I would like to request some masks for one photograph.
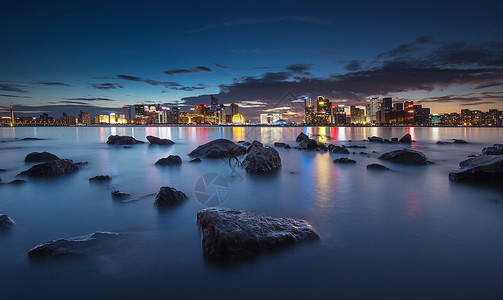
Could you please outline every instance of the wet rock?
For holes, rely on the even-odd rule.
[[[195,158],[191,160],[190,159],[189,163],[196,163],[201,162],[203,161],[199,158]]]
[[[132,196],[131,195],[131,194],[120,192],[119,190],[115,190],[111,192],[112,198],[116,199],[117,200],[121,200],[126,199]]]
[[[0,169],[0,172],[6,172],[6,170],[4,169]]]
[[[356,161],[351,159],[345,158],[337,158],[339,159],[335,159],[334,158],[333,163],[344,164],[356,164]]]
[[[155,200],[154,204],[160,206],[170,206],[179,204],[183,202],[189,198],[182,192],[170,187],[161,187],[159,192],[156,197]]]
[[[13,224],[14,226],[14,222],[11,218],[4,214],[0,214],[0,229],[5,229],[11,227]]]
[[[315,140],[311,139],[307,138],[309,139],[302,140],[299,145],[300,148],[305,149],[313,150],[318,148],[318,144]]]
[[[147,136],[146,139],[151,143],[149,144],[162,145],[171,145],[175,143],[172,140],[168,139],[163,139],[153,136]]]
[[[484,155],[502,155],[503,153],[503,144],[495,144],[492,146],[483,148],[482,153]]]
[[[246,148],[241,146],[237,144],[232,141],[225,139],[218,139],[207,143],[198,147],[189,154],[189,156],[207,158],[221,158],[238,156],[246,153]]]
[[[305,140],[306,140],[306,141],[310,139],[307,135],[302,132],[296,137],[296,142],[299,143]]]
[[[219,208],[212,207],[201,210],[197,214],[197,222],[202,230],[202,246],[204,254],[210,257],[222,260],[232,260],[238,258],[242,258],[260,253],[266,250],[277,248],[303,241],[319,239],[319,235],[309,223],[304,220],[285,218],[275,218],[254,213],[226,208]]]
[[[126,136],[112,135],[111,137],[110,135],[107,141],[107,144],[116,145],[128,145],[140,143],[145,143],[141,141],[139,141],[130,136]]]
[[[250,142],[246,141],[238,141],[238,144],[240,144],[244,146],[249,146],[252,144]]]
[[[333,146],[331,152],[333,153],[344,154],[348,154],[350,153],[348,149],[344,146]]]
[[[90,178],[89,179],[90,182],[101,182],[108,181],[112,179],[110,176],[106,175],[100,175]]]
[[[84,256],[96,253],[105,242],[118,236],[118,233],[108,232],[96,232],[89,235],[67,239],[62,239],[54,240],[40,244],[28,251],[28,256],[31,258],[57,258],[77,256]]]
[[[407,149],[400,149],[402,150],[397,150],[385,153],[378,158],[381,159],[397,163],[405,164],[418,165],[425,165],[429,163],[428,158],[422,153],[418,151]]]
[[[482,183],[501,184],[503,181],[503,155],[482,155],[460,162],[460,169],[451,171],[449,174],[449,179],[455,181]]]
[[[364,152],[359,152],[360,155],[368,155],[368,153]]]
[[[38,162],[44,162],[48,161],[59,160],[59,159],[60,158],[55,155],[48,152],[33,152],[31,153],[30,153],[26,156],[24,161],[29,163]]]
[[[284,148],[287,149],[291,149],[291,146],[287,144]]]
[[[253,147],[263,147],[263,144],[260,142],[256,140],[254,140],[251,144],[247,150],[248,153]]]
[[[366,146],[354,145],[346,145],[343,147],[350,148],[359,148],[363,149],[367,147]]]
[[[243,167],[244,165],[246,171],[250,173],[269,173],[281,167],[281,159],[278,152],[274,148],[270,147],[264,147],[254,146],[247,155],[243,162]]]
[[[9,181],[9,185],[21,185],[26,183],[26,181],[24,181],[26,180],[16,179],[14,180],[10,182]]]
[[[79,166],[75,164],[72,160],[66,159],[59,160],[51,161],[32,166],[29,170],[19,173],[18,176],[43,177],[53,177],[71,174],[79,170]]]
[[[318,143],[318,149],[324,151],[328,151],[328,147],[324,144],[322,143]]]
[[[89,164],[88,162],[77,162],[74,164],[80,168]]]
[[[408,134],[406,134],[397,142],[402,143],[410,144],[412,143],[412,139],[410,134],[406,133]]]
[[[455,144],[468,144],[468,142],[464,140],[460,139],[454,139],[453,142]]]
[[[393,138],[391,138],[391,141],[395,143],[398,143],[399,141],[397,137]]]
[[[285,143],[279,142],[275,142],[274,145],[274,147],[284,148],[288,145]]]
[[[41,140],[45,140],[40,138],[27,137],[22,139],[20,140],[22,141],[26,141]]]
[[[368,141],[371,142],[376,142],[383,143],[384,141],[384,139],[380,137],[372,136],[373,137],[368,137]]]
[[[176,155],[169,155],[168,157],[159,159],[155,164],[158,165],[178,165],[182,164],[182,160],[181,160],[180,156]]]
[[[375,163],[367,165],[367,169],[372,170],[390,171],[392,170],[387,167],[380,164]]]

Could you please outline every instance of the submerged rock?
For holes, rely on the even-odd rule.
[[[24,161],[27,162],[31,163],[34,162],[44,162],[48,161],[59,160],[60,158],[55,155],[48,152],[33,152],[31,153],[30,153],[26,156]]]
[[[288,145],[286,143],[280,142],[275,142],[274,145],[274,147],[284,148]]]
[[[231,260],[237,258],[241,258],[259,253],[265,250],[282,247],[287,245],[306,240],[315,240],[319,239],[319,235],[307,221],[287,218],[275,218],[267,216],[263,216],[252,212],[248,212],[226,208],[220,208],[212,207],[201,210],[197,214],[197,222],[201,227],[203,236],[202,241],[202,246],[204,254],[210,257],[225,260]]]
[[[348,154],[350,153],[348,149],[344,146],[333,146],[331,150],[331,152],[335,153],[344,154]]]
[[[83,256],[95,253],[103,243],[105,241],[120,235],[118,233],[108,232],[96,232],[89,235],[67,239],[61,239],[49,241],[36,246],[27,252],[30,258],[56,258],[76,256]]]
[[[71,174],[79,170],[79,166],[75,164],[72,160],[66,159],[59,160],[51,161],[32,166],[29,170],[19,173],[18,176],[43,177],[53,177]]]
[[[375,163],[367,165],[367,169],[374,170],[390,171],[392,170],[387,167],[380,164]]]
[[[175,143],[172,140],[168,139],[163,139],[153,136],[147,136],[146,138],[151,144],[162,145],[171,145]]]
[[[189,198],[182,192],[170,187],[161,187],[159,192],[156,197],[155,200],[154,204],[160,206],[169,206],[179,204],[183,202]]]
[[[196,163],[201,162],[203,161],[199,158],[195,158],[191,160],[190,159],[189,163]]]
[[[126,136],[112,135],[111,137],[110,135],[107,141],[107,144],[116,145],[128,145],[140,143],[145,143],[141,141],[139,141],[130,136]]]
[[[458,181],[480,183],[490,183],[501,184],[503,181],[503,155],[482,155],[460,162],[460,169],[451,171],[449,174],[449,180]]]
[[[111,192],[112,198],[119,200],[127,199],[127,198],[131,197],[131,194],[120,192],[119,190],[115,190]]]
[[[155,164],[158,165],[178,165],[182,164],[182,160],[181,160],[180,156],[176,155],[171,155],[167,157],[159,159]]]
[[[241,146],[237,144],[232,141],[225,139],[218,139],[209,142],[198,147],[189,154],[189,156],[197,157],[210,158],[221,158],[237,156],[241,155],[246,153],[246,148]]]
[[[412,143],[412,139],[410,134],[406,133],[408,134],[406,134],[397,142],[401,143],[405,143],[410,144]]]
[[[299,145],[300,148],[305,149],[313,150],[318,148],[318,144],[316,140],[307,138],[301,141]]]
[[[381,159],[397,163],[405,164],[418,165],[425,165],[429,163],[428,158],[422,153],[418,151],[407,149],[400,149],[402,150],[397,150],[385,153],[378,158]]]
[[[363,149],[367,148],[366,146],[354,145],[344,145],[344,147],[349,148],[359,148]]]
[[[383,143],[384,141],[384,139],[380,137],[374,136],[370,137],[368,137],[368,141],[371,142],[376,142]]]
[[[302,132],[296,137],[296,142],[299,143],[305,140],[309,140],[310,139],[307,135]]]
[[[278,151],[271,147],[254,146],[249,152],[243,162],[246,171],[250,173],[268,173],[280,168],[282,163]]]
[[[339,159],[335,159],[334,158],[333,163],[344,164],[356,164],[356,161],[348,158],[337,158]]]
[[[11,227],[14,223],[14,222],[11,218],[4,214],[0,214],[0,229],[3,229]]]
[[[495,144],[492,146],[483,148],[482,153],[484,155],[499,155],[503,154],[503,144]]]
[[[20,140],[23,141],[28,141],[39,140],[43,140],[45,139],[31,137],[27,137]]]
[[[455,144],[467,144],[468,142],[464,140],[460,139],[454,139],[453,142]]]
[[[10,185],[21,185],[26,183],[26,181],[24,181],[26,180],[16,179],[8,183]]]
[[[108,181],[112,179],[110,176],[106,175],[100,175],[90,178],[89,179],[90,182],[99,182]]]

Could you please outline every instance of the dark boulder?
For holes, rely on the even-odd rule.
[[[0,169],[0,172],[6,172],[6,170],[4,169]]]
[[[191,160],[190,159],[189,163],[196,163],[201,162],[203,161],[199,158],[195,158]]]
[[[28,141],[41,140],[45,140],[40,138],[27,137],[22,139],[20,140],[23,141]]]
[[[406,133],[408,134],[406,134],[397,142],[402,143],[410,144],[412,143],[412,139],[410,134]]]
[[[385,153],[378,158],[381,159],[397,163],[405,164],[418,165],[425,165],[429,162],[427,157],[422,153],[418,151],[407,149],[400,149],[402,150],[397,150]]]
[[[302,140],[299,145],[300,148],[305,149],[313,150],[318,148],[318,144],[315,139],[311,139],[307,138],[309,139]]]
[[[368,153],[361,151],[363,152],[359,152],[360,155],[368,155]]]
[[[149,144],[162,145],[171,145],[175,143],[172,140],[168,139],[163,139],[153,136],[147,136],[146,139],[151,143]]]
[[[260,142],[256,140],[254,140],[248,148],[247,151],[248,152],[254,147],[263,147],[263,144]]]
[[[395,138],[391,138],[391,142],[396,143],[400,142],[399,141],[397,137],[393,137]]]
[[[189,154],[189,156],[197,157],[210,158],[221,158],[238,156],[246,153],[246,148],[236,144],[232,141],[225,139],[218,139],[209,142],[198,147]]]
[[[335,159],[334,158],[333,163],[344,164],[356,164],[356,161],[351,159],[345,158],[337,158],[339,159]]]
[[[60,158],[55,155],[48,152],[33,152],[31,153],[30,153],[26,156],[24,161],[29,163],[38,162],[42,162],[58,160]]]
[[[178,165],[182,164],[182,160],[181,160],[180,156],[176,155],[169,155],[168,157],[159,159],[155,164],[158,165]]]
[[[4,214],[0,214],[0,229],[3,229],[11,227],[14,223],[14,222],[11,218]]]
[[[67,239],[61,239],[49,241],[36,246],[27,252],[30,258],[57,258],[79,256],[84,256],[94,254],[103,246],[106,241],[118,236],[120,234],[109,232],[96,232],[89,235]]]
[[[139,141],[130,136],[126,136],[112,135],[111,137],[110,135],[107,141],[107,144],[116,145],[128,145],[140,143],[145,143],[141,141]]]
[[[365,149],[366,147],[367,146],[353,145],[344,145],[344,147],[349,148],[358,148]]]
[[[26,180],[16,179],[8,183],[10,185],[21,185],[26,183],[26,181],[24,181]]]
[[[291,146],[287,144],[284,148],[287,149],[291,149]]]
[[[66,159],[62,159],[60,160],[50,161],[32,166],[29,170],[19,173],[18,176],[43,177],[52,177],[66,175],[73,173],[79,170],[79,166],[75,164],[72,160]]]
[[[106,175],[100,175],[90,178],[89,179],[90,182],[99,182],[108,181],[112,179],[110,176]]]
[[[348,154],[350,153],[348,149],[344,146],[333,146],[331,152],[333,153],[344,154]]]
[[[392,170],[387,167],[380,164],[375,163],[367,165],[367,169],[372,170],[390,171]]]
[[[281,159],[278,152],[274,148],[270,147],[264,147],[254,146],[247,155],[243,162],[243,167],[244,165],[246,171],[250,173],[268,173],[273,171],[281,167]]]
[[[121,200],[126,199],[131,197],[131,194],[120,192],[119,190],[115,190],[111,192],[112,198],[117,200]]]
[[[285,143],[279,142],[275,142],[274,145],[274,147],[284,148],[288,145]]]
[[[275,218],[254,213],[231,209],[210,207],[202,210],[197,213],[197,222],[202,230],[202,246],[204,254],[209,257],[221,260],[231,260],[254,255],[267,250],[277,248],[307,240],[318,240],[319,236],[312,226],[305,220],[282,218]]]
[[[468,142],[464,141],[466,140],[458,139],[454,139],[453,142],[455,144],[468,144]]]
[[[328,151],[328,147],[323,143],[318,143],[318,149],[324,151]]]
[[[384,139],[380,137],[372,136],[373,137],[368,137],[368,141],[371,142],[376,142],[383,143],[384,141]]]
[[[503,154],[503,144],[495,144],[492,146],[483,148],[482,153],[484,155],[499,155]]]
[[[482,155],[460,162],[460,169],[451,171],[449,174],[449,179],[455,181],[482,183],[486,183],[501,184],[503,181],[503,155]]]
[[[170,187],[161,187],[159,192],[156,197],[155,200],[154,204],[160,206],[170,206],[179,204],[183,202],[189,198],[182,192]]]
[[[302,141],[311,139],[308,136],[302,132],[296,137],[296,142],[299,143]]]

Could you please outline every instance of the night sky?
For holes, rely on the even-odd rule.
[[[179,106],[185,111],[199,103],[209,104],[209,95],[215,95],[225,104],[238,103],[246,119],[253,119],[263,112],[278,112],[293,120],[298,120],[303,113],[299,97],[324,95],[337,104],[364,105],[369,97],[392,96],[396,101],[411,100],[430,108],[432,113],[458,112],[463,108],[487,110],[491,108],[503,109],[503,5],[497,1],[471,1],[464,4],[459,1],[349,1],[329,3],[325,1],[268,1],[143,1],[139,2],[81,1],[2,1],[0,12],[0,115],[7,115],[12,105],[18,116],[39,115],[44,112],[59,118],[63,111],[75,115],[82,109],[93,114],[117,111],[123,106],[141,103]]]

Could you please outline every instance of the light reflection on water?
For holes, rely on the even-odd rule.
[[[174,298],[181,297],[223,296],[247,290],[248,298],[275,294],[280,286],[282,297],[304,298],[341,296],[390,297],[413,295],[424,299],[433,287],[443,297],[490,297],[503,293],[500,283],[503,243],[500,237],[503,226],[503,207],[497,203],[503,199],[501,190],[448,182],[447,175],[463,159],[489,145],[503,142],[503,131],[496,128],[427,128],[309,127],[303,128],[251,127],[69,127],[65,128],[0,128],[0,164],[7,172],[0,173],[3,182],[13,180],[16,174],[31,166],[23,162],[25,154],[35,151],[48,151],[61,157],[90,163],[75,175],[51,180],[32,180],[24,186],[0,186],[0,213],[6,213],[18,222],[11,232],[0,234],[0,258],[4,271],[0,276],[2,292],[8,298],[50,297],[56,289],[62,299],[78,292],[89,297],[106,297],[112,289],[117,297],[170,295]],[[201,254],[200,233],[195,223],[195,213],[203,207],[194,199],[194,184],[201,175],[210,172],[221,174],[230,182],[229,199],[222,205],[271,215],[307,219],[322,236],[321,243],[308,244],[265,256],[225,270],[208,265]],[[267,145],[279,140],[294,145],[296,137],[301,131],[325,143],[366,145],[367,149],[355,149],[356,154],[340,155],[323,152],[278,149],[283,162],[282,170],[270,176],[250,176],[241,169],[232,169],[225,160],[204,160],[199,164],[189,164],[188,153],[199,145],[217,138],[252,141],[256,139]],[[26,251],[38,243],[57,238],[84,235],[98,230],[128,233],[129,245],[83,262],[32,264],[26,259]],[[408,146],[423,152],[436,164],[421,167],[401,166],[379,161],[377,157],[384,152]],[[160,186],[172,186],[184,192],[193,199],[173,210],[160,211],[151,204]],[[110,134],[130,135],[144,142],[147,135],[173,139],[176,145],[166,147],[144,144],[127,149],[105,145]],[[408,132],[417,143],[407,146],[363,142],[368,136],[401,137]],[[156,167],[154,162],[171,154],[180,155],[184,163],[179,167]],[[129,193],[139,200],[126,203],[112,201],[110,193],[114,188]],[[111,183],[99,185],[88,183],[88,177],[107,174],[113,177]],[[384,173],[366,171],[368,163],[382,163],[395,171]],[[437,140],[456,139],[468,139],[468,145],[436,145]],[[357,165],[335,165],[331,160],[345,156],[357,160]],[[25,137],[47,138],[41,141],[15,141]],[[299,277],[308,280],[310,288],[298,283]],[[450,282],[444,288],[438,282]],[[361,150],[369,155],[358,155]]]

